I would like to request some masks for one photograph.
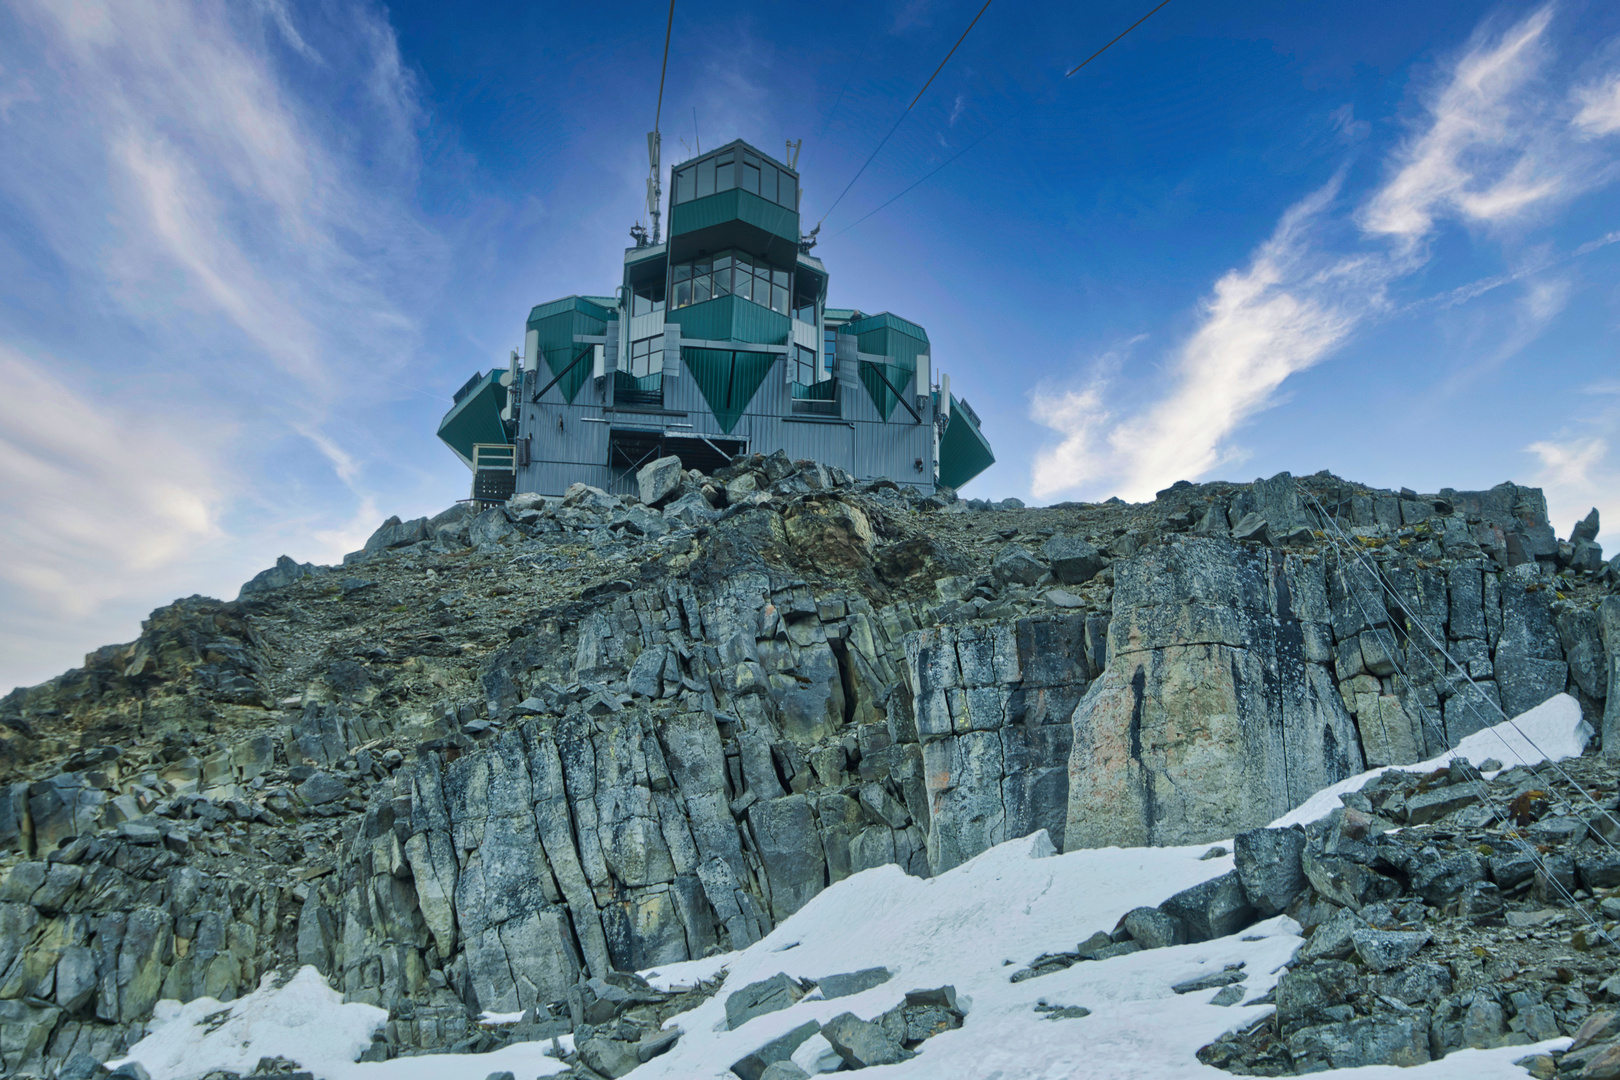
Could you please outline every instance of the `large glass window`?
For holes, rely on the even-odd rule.
[[[833,370],[836,356],[836,340],[837,332],[835,328],[825,328],[824,337],[824,346],[823,359],[824,371],[830,374]]]
[[[715,256],[675,265],[672,269],[673,308],[678,308],[726,295],[735,295],[784,314],[788,314],[788,299],[792,274],[772,267],[762,261],[739,251],[728,251]]]
[[[801,272],[796,275],[793,304],[793,318],[813,325],[816,321],[817,298],[816,293],[817,280],[813,275]]]
[[[681,203],[739,187],[772,202],[796,211],[798,202],[797,179],[761,156],[743,149],[729,149],[674,171],[672,202]]]
[[[622,367],[630,375],[637,378],[642,378],[651,374],[661,373],[663,364],[663,338],[659,336],[631,342],[628,363]]]
[[[657,280],[632,287],[631,312],[633,317],[664,310],[666,293],[665,284],[662,280]]]

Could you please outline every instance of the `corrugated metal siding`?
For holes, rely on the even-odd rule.
[[[549,315],[531,319],[528,328],[536,333],[537,348],[550,372],[542,375],[545,383],[569,370],[550,393],[559,394],[564,401],[571,401],[591,374],[590,361],[580,363],[569,371],[584,346],[575,345],[575,335],[591,336],[604,335],[607,325],[607,310],[576,297],[570,301],[580,301],[579,305],[563,307]],[[594,317],[597,312],[602,313],[602,318]]]
[[[732,330],[729,336],[731,340],[762,344],[787,344],[791,330],[791,320],[789,316],[737,297],[729,297],[733,302]]]
[[[605,322],[612,314],[610,309],[579,295],[574,295],[536,306],[532,309],[528,319],[529,323],[568,311],[578,311]]]
[[[796,319],[792,319],[792,344],[803,346],[820,354],[822,343],[818,340],[819,336],[815,325]]]
[[[861,381],[882,419],[897,419],[892,415],[900,400],[884,381],[905,394],[914,374],[897,365],[884,364],[861,360],[859,373]],[[912,420],[910,413],[904,413],[903,419]],[[877,375],[881,370],[882,378]]]
[[[791,329],[791,317],[735,296],[724,296],[666,312],[666,322],[680,324],[682,337],[704,340],[724,340],[777,345],[786,343]]]
[[[732,306],[735,297],[727,296],[667,311],[666,319],[669,324],[677,324],[683,337],[705,340],[731,340]]]
[[[631,317],[629,329],[629,341],[638,341],[662,334],[665,323],[665,314],[662,310]]]
[[[921,326],[888,312],[865,316],[849,324],[845,330],[850,333],[861,334],[881,328],[891,329],[918,339],[926,343],[928,339],[926,332]]]
[[[682,360],[701,392],[722,432],[730,434],[777,360],[773,354],[710,349],[682,348]]]
[[[733,188],[716,194],[675,205],[671,210],[670,233],[672,237],[734,220],[739,220],[794,243],[799,239],[800,216],[796,211],[778,205],[740,188]]]
[[[437,432],[439,438],[470,466],[473,446],[479,443],[507,443],[508,437],[500,415],[507,402],[508,391],[499,381],[504,369],[494,369],[482,378],[454,404],[441,420]]]

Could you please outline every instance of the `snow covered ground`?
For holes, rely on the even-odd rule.
[[[1283,915],[1221,940],[1128,954],[1012,984],[1008,977],[1043,953],[1070,950],[1097,930],[1111,931],[1121,915],[1232,869],[1231,856],[1203,859],[1210,846],[1087,850],[1058,855],[1044,832],[1005,843],[931,880],[911,878],[892,865],[865,871],[827,889],[761,941],[740,953],[671,965],[646,974],[656,986],[688,985],[723,968],[728,972],[723,992],[669,1022],[685,1032],[675,1049],[636,1070],[637,1080],[730,1078],[730,1064],[808,1020],[824,1022],[846,1011],[871,1019],[900,1002],[907,990],[953,985],[967,1017],[963,1027],[930,1038],[908,1062],[862,1071],[874,1080],[1058,1080],[1062,1078],[1224,1078],[1230,1075],[1196,1061],[1196,1049],[1263,1014],[1270,1006],[1212,1006],[1215,989],[1177,996],[1171,985],[1236,964],[1245,965],[1245,1001],[1264,995],[1301,942],[1298,925]],[[487,1055],[439,1055],[363,1064],[354,1061],[386,1014],[373,1006],[342,1002],[313,969],[305,968],[279,990],[268,986],[228,1006],[209,1000],[160,1005],[147,1037],[130,1051],[155,1080],[191,1080],[216,1067],[248,1072],[263,1055],[282,1054],[327,1080],[480,1080],[508,1069],[520,1080],[561,1072],[562,1064],[542,1053],[549,1043],[518,1043]],[[815,978],[882,965],[895,973],[888,983],[828,1002],[813,994],[789,1008],[754,1018],[735,1031],[725,1030],[727,993],[778,973]],[[1375,1067],[1334,1071],[1348,1080],[1520,1080],[1527,1074],[1511,1063],[1537,1048],[1462,1051],[1416,1068]],[[1589,736],[1573,700],[1560,697],[1517,719],[1518,728],[1553,758],[1578,754]],[[1544,760],[1519,732],[1504,725],[1465,739],[1458,751],[1476,764],[1493,757],[1507,765]],[[1361,787],[1376,771],[1334,786],[1277,823],[1311,820],[1338,805],[1337,793]],[[812,1074],[837,1064],[825,1040],[816,1035],[793,1058]],[[1090,1016],[1054,1020],[1035,1010],[1038,1004],[1087,1007]],[[1440,759],[1408,770],[1444,766]]]

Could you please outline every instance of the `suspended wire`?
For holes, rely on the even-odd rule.
[[[899,199],[937,174],[1016,117],[1009,116],[1000,121],[928,173],[874,209],[833,235],[830,239],[842,235],[889,206]]]
[[[660,77],[660,81],[655,118],[655,132],[658,131],[661,118],[661,106],[664,89],[675,4],[675,0],[670,0],[670,5],[667,23]]]
[[[1161,0],[1161,2],[1136,22],[1066,74],[1065,78],[1070,77],[1099,56],[1167,4],[1170,0]]]
[[[1467,671],[1434,636],[1409,608],[1400,594],[1375,562],[1369,562],[1344,535],[1336,517],[1330,517],[1318,499],[1296,481],[1296,486],[1316,507],[1320,516],[1331,524],[1356,560],[1393,599],[1411,623],[1417,626],[1435,649],[1453,666],[1475,692],[1474,698],[1466,701],[1467,706],[1477,719],[1488,719],[1481,715],[1476,700],[1483,700],[1492,707],[1535,752],[1539,753],[1560,776],[1586,798],[1600,814],[1620,829],[1620,822],[1540,747],[1498,703],[1487,696]],[[1495,730],[1496,724],[1485,724],[1509,752],[1513,752],[1513,747],[1500,732]],[[1427,654],[1420,653],[1432,672],[1443,679],[1446,675]],[[1620,849],[1599,833],[1599,840],[1619,854]],[[1560,794],[1569,812],[1575,812],[1576,806]]]
[[[1351,544],[1350,549],[1356,559],[1392,597],[1411,623],[1417,626],[1433,647],[1455,668],[1475,692],[1474,698],[1467,702],[1469,709],[1482,719],[1474,700],[1485,700],[1533,750],[1543,755],[1555,772],[1579,792],[1605,818],[1620,831],[1620,822],[1538,745],[1500,705],[1487,696],[1467,671],[1409,608],[1399,593],[1375,563],[1369,563]],[[1320,515],[1331,523],[1335,531],[1343,538],[1343,533],[1335,517],[1330,518],[1316,497],[1296,481],[1296,486],[1317,508]],[[1433,672],[1444,679],[1444,671],[1436,668],[1431,658],[1423,656]],[[1620,849],[1599,833],[1599,839],[1619,854]],[[1498,732],[1495,736],[1511,751],[1511,744]],[[1572,813],[1576,810],[1575,805],[1565,797],[1564,802]],[[1345,537],[1346,545],[1351,542]]]
[[[839,236],[848,231],[854,227],[887,207],[932,177],[959,158],[969,150],[976,146],[990,135],[1010,121],[1023,114],[1021,113],[1015,113],[1005,118],[965,147],[960,151],[932,170],[923,177],[910,185],[875,209],[853,223],[838,232],[833,236]],[[1168,3],[1170,0],[1161,0],[1161,2],[1134,23],[1094,53],[1068,72],[1064,77],[1068,78],[1095,59],[1133,30],[1139,26]],[[889,138],[886,134],[884,142]],[[879,143],[880,150],[883,143]],[[823,221],[827,215],[823,214]],[[830,215],[831,208],[827,211]],[[889,134],[893,134],[892,128]],[[983,11],[982,8],[980,14],[982,15]],[[838,197],[842,199],[842,194]],[[844,189],[847,193],[848,188]],[[863,164],[862,169],[866,167]],[[975,22],[978,20],[976,16]],[[931,76],[930,82],[933,80]],[[874,158],[876,153],[874,150]],[[944,67],[942,62],[941,67]],[[854,184],[852,179],[851,184]],[[836,199],[834,204],[836,206]],[[898,127],[897,121],[896,127]]]
[[[963,41],[993,0],[987,0],[983,6],[964,32],[908,106],[907,111],[914,107]]]
[[[1592,915],[1588,913],[1558,879],[1545,858],[1511,826],[1503,831],[1504,837],[1539,868],[1543,877],[1589,925],[1597,934],[1611,945],[1616,945],[1615,940]],[[1481,798],[1502,821],[1508,822],[1510,817],[1492,795],[1482,773],[1467,758],[1458,757],[1451,760],[1460,765]],[[1410,677],[1401,666],[1394,636],[1390,630],[1391,644],[1388,654],[1397,672],[1409,687],[1413,685]],[[1296,481],[1296,487],[1315,503],[1321,516],[1332,524],[1339,537],[1344,537],[1335,519],[1329,518],[1319,502]],[[1370,628],[1374,622],[1353,586],[1346,589]],[[1362,562],[1360,555],[1346,538],[1345,542],[1356,561]],[[1414,699],[1427,720],[1427,706],[1419,699]],[[1385,585],[1385,589],[1400,604],[1400,598],[1391,586]],[[1381,575],[1375,581],[1383,582]]]
[[[872,153],[860,167],[850,181],[824,213],[816,225],[819,230],[820,225],[838,204],[890,138],[904,120],[906,113],[902,112],[900,116],[878,144]]]
[[[899,115],[894,124],[863,163],[843,190],[823,214],[817,225],[818,229],[879,153],[923,95],[980,18],[994,0],[985,0],[984,4],[958,40],[904,111]]]

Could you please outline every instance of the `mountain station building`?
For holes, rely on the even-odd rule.
[[[636,470],[651,460],[674,453],[686,467],[711,472],[739,454],[776,452],[840,467],[859,480],[886,477],[929,494],[941,486],[958,489],[995,461],[972,408],[950,394],[948,376],[936,372],[925,328],[894,314],[827,307],[829,273],[800,232],[798,172],[740,140],[671,168],[669,234],[662,243],[638,227],[612,295],[572,295],[540,304],[529,312],[522,353],[514,351],[510,366],[475,375],[457,392],[437,434],[474,472],[473,498],[494,502],[515,491],[559,495],[577,481],[618,493],[634,492]]]

